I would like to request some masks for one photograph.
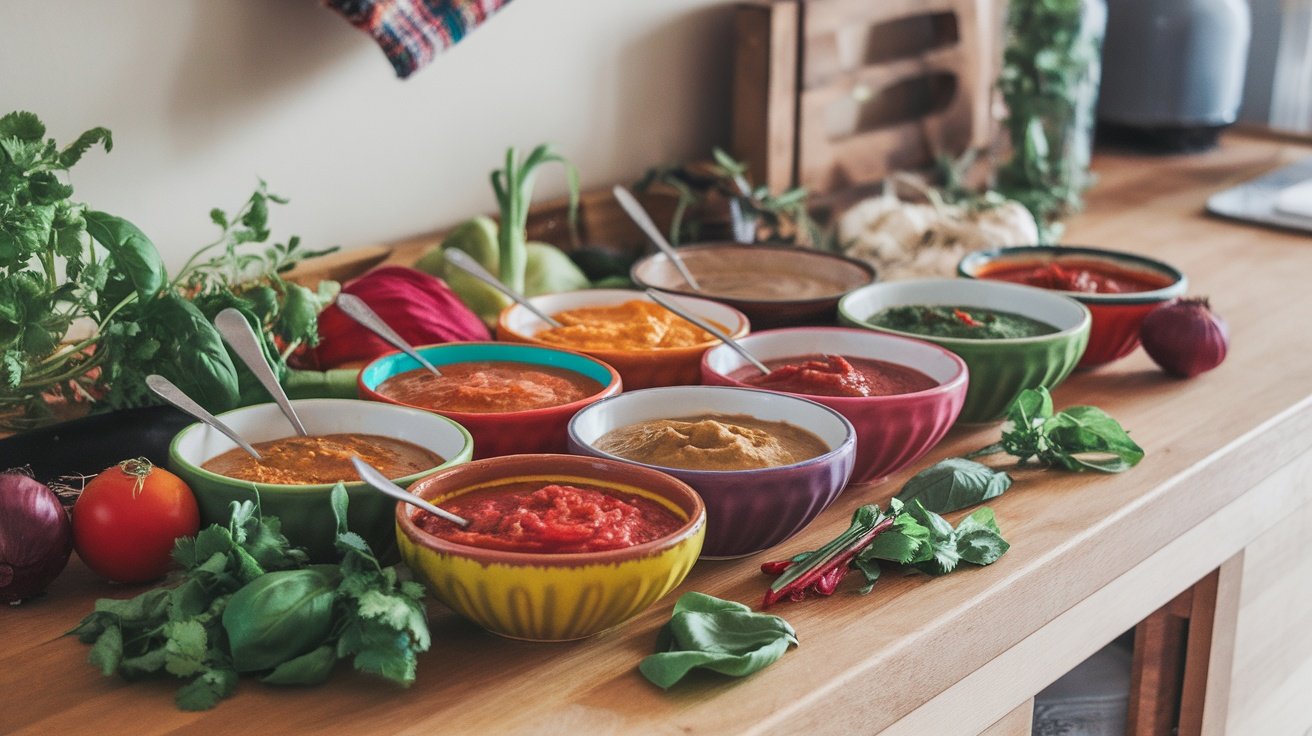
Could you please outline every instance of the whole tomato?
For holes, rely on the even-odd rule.
[[[127,460],[105,470],[88,483],[75,504],[72,515],[74,546],[79,556],[89,568],[110,580],[125,583],[146,582],[164,576],[171,564],[171,553],[176,538],[196,535],[199,527],[199,510],[191,489],[176,475],[154,466],[146,459]]]

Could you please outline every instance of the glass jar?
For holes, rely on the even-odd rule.
[[[1036,218],[1042,243],[1055,242],[1061,234],[1061,220],[1081,209],[1083,192],[1091,182],[1090,165],[1100,74],[1101,48],[1106,26],[1107,8],[1105,0],[1021,0],[1009,4],[1005,49],[999,87],[1008,112],[1004,125],[1011,145],[1011,157],[998,171],[998,190],[1026,206]]]

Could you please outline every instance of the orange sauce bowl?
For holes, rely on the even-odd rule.
[[[714,339],[686,347],[619,349],[572,348],[613,366],[622,378],[626,389],[681,385],[694,385],[700,383],[700,361],[706,350],[720,343]],[[632,290],[596,289],[537,296],[529,299],[533,305],[550,315],[576,309],[617,306],[633,301],[654,302],[642,292]],[[497,328],[497,337],[502,340],[555,348],[572,349],[567,345],[551,343],[536,337],[550,326],[520,305],[512,305],[500,313]],[[679,296],[670,296],[694,314],[723,326],[732,337],[742,337],[750,332],[750,321],[740,310],[705,299]]]

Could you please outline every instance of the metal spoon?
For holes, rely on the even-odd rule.
[[[303,424],[297,415],[266,359],[259,339],[244,316],[237,309],[229,307],[221,311],[214,319],[215,326],[223,338],[267,391],[300,436],[309,436]]]
[[[259,462],[263,458],[257,450],[226,424],[204,409],[173,383],[161,375],[151,374],[146,377],[145,382],[148,388],[157,395],[175,407],[189,414],[227,437]]]
[[[621,206],[633,221],[656,246],[670,259],[686,282],[696,291],[704,291],[700,285],[690,272],[683,260],[674,247],[669,243],[646,211],[631,193],[622,186],[617,185],[613,187],[613,194]]]
[[[378,470],[356,457],[350,458],[361,480],[376,490],[397,500],[407,503],[465,528],[469,526],[470,522],[464,518],[440,508],[418,497],[390,481]]]
[[[443,251],[446,261],[490,286],[522,306],[536,316],[553,327],[562,327],[561,323],[532,304],[526,297],[511,289],[502,283],[472,258],[462,251],[454,248],[449,248]]]
[[[373,310],[361,299],[351,294],[338,294],[336,302],[341,311],[369,330],[419,363],[434,375],[441,377],[441,372],[402,337],[397,333]]]
[[[652,289],[647,289],[645,294],[658,304],[701,328],[719,339],[740,355],[764,375],[771,372],[767,366],[753,355],[737,341],[710,322],[694,314],[665,295]]]

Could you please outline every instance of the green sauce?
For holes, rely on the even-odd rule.
[[[968,307],[908,305],[884,309],[867,320],[874,325],[900,331],[929,336],[974,339],[1000,339],[1030,337],[1055,333],[1060,330],[1052,325],[1015,313]]]

